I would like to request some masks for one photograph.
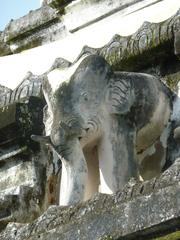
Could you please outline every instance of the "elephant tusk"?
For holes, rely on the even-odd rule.
[[[174,139],[180,139],[180,127],[178,127],[174,129],[174,137],[173,135]]]
[[[36,142],[48,144],[51,144],[50,136],[43,136],[35,135],[31,135],[31,139]]]
[[[48,145],[53,152],[54,150],[57,154],[57,152],[56,148],[51,141],[50,136],[43,136],[35,135],[31,135],[31,139],[36,142],[42,143]]]

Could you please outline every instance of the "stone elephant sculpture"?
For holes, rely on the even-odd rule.
[[[50,145],[58,155],[62,162],[62,173],[60,191],[60,205],[69,205],[82,201],[91,197],[95,192],[99,192],[111,194],[120,189],[132,178],[139,179],[141,175],[145,179],[150,178],[160,173],[165,163],[166,145],[169,130],[168,125],[171,113],[171,105],[168,88],[155,77],[147,74],[122,72],[113,72],[110,66],[102,57],[95,55],[90,55],[67,69],[70,74],[61,74],[61,70],[56,69],[57,82],[58,86],[54,87],[55,79],[51,73],[48,76],[43,83],[43,89],[48,108],[49,116],[45,123],[48,127],[45,137],[41,136],[34,136],[33,139],[37,141],[44,141]]]

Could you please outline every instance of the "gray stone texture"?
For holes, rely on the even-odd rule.
[[[42,99],[43,97],[42,95],[41,82],[43,78],[43,76],[40,76],[34,75],[30,72],[28,72],[21,83],[18,86],[18,87],[13,90],[5,91],[1,91],[0,94],[0,107],[6,106],[11,104],[15,102],[21,101],[22,99],[32,97],[36,97]]]
[[[155,176],[161,172],[165,162],[167,145],[162,142],[166,142],[168,137],[161,137],[167,126],[172,111],[171,106],[170,90],[164,86],[159,79],[147,74],[120,72],[113,72],[108,63],[101,57],[97,55],[90,55],[81,61],[74,74],[68,76],[70,81],[59,85],[57,89],[53,91],[51,81],[47,79],[43,83],[43,91],[50,112],[52,111],[50,118],[52,121],[51,131],[45,134],[46,138],[50,135],[49,142],[56,152],[63,160],[62,172],[67,171],[68,184],[72,186],[68,193],[64,193],[66,186],[60,193],[63,198],[60,197],[60,205],[67,205],[81,201],[88,191],[89,197],[99,190],[98,188],[103,190],[106,180],[106,184],[112,193],[122,188],[127,181],[132,177],[139,179],[139,173],[146,180]],[[158,159],[152,164],[151,153],[146,154],[150,146],[155,146],[156,139],[160,139],[158,142],[159,148],[153,151],[154,157]],[[95,173],[97,167],[104,177],[100,177],[100,187],[98,173]],[[88,177],[96,188],[92,190],[92,183],[85,184]],[[61,186],[65,186],[66,182],[62,173]],[[87,161],[93,170],[87,172],[87,162]],[[93,152],[96,147],[99,157],[94,156]],[[152,119],[153,114],[162,115],[157,118]],[[94,164],[99,162],[99,167]],[[163,154],[159,154],[160,148]],[[137,155],[140,151],[142,156]]]
[[[132,180],[125,186],[122,192],[118,192],[113,195],[104,195],[102,194],[94,196],[94,198],[82,204],[66,207],[51,206],[40,218],[29,224],[20,224],[10,223],[4,231],[0,234],[1,240],[18,240],[55,239],[71,240],[78,239],[92,240],[105,239],[110,236],[114,239],[151,239],[156,236],[171,232],[179,228],[180,218],[180,202],[180,184],[179,186],[180,176],[179,172],[180,168],[180,160],[177,160],[174,165],[162,174],[159,178],[155,178],[149,181],[136,183]]]
[[[20,137],[21,138],[30,136],[33,132],[33,128],[35,132],[37,131],[42,132],[42,127],[39,120],[42,119],[42,114],[43,102],[39,99],[35,97],[30,97],[28,98],[22,99],[21,102],[17,103],[12,103],[12,104],[5,107],[1,107],[0,110],[0,125],[2,132],[0,133],[1,139],[0,137],[0,142],[4,142],[6,138],[10,137],[11,138],[15,134],[16,138]],[[3,129],[9,127],[7,126],[11,127],[12,125],[12,136],[8,136],[8,134],[3,134]],[[37,127],[36,124],[40,124]],[[18,133],[13,133],[13,131]],[[10,131],[10,127],[8,130]]]
[[[145,22],[135,33],[128,37],[124,37],[117,35],[114,36],[111,41],[101,48],[97,49],[85,46],[77,59],[79,59],[83,54],[87,53],[98,54],[104,57],[109,64],[113,66],[114,69],[118,70],[137,71],[142,68],[147,66],[153,62],[156,62],[156,65],[160,63],[164,58],[173,54],[172,52],[174,48],[174,34],[175,36],[175,45],[177,50],[179,38],[178,29],[180,29],[180,10],[176,14],[169,19],[163,22],[159,23],[153,23]]]
[[[1,98],[1,95],[6,94],[10,92],[12,92],[12,90],[4,86],[0,85],[0,96]],[[0,102],[2,101],[0,98]]]
[[[21,113],[13,118],[11,107],[4,108],[5,106],[26,100],[31,96],[42,99],[41,86],[41,76],[35,76],[29,73],[18,87],[13,91],[0,87],[0,98],[1,112],[6,111],[11,114],[1,114],[1,127],[0,132],[1,136],[8,136],[9,145],[0,142],[0,165],[1,173],[0,186],[1,190],[0,197],[0,231],[8,224],[7,228],[0,234],[0,240],[10,240],[63,239],[94,239],[107,239],[111,236],[115,239],[146,239],[179,229],[180,223],[180,194],[179,177],[180,165],[178,161],[158,178],[141,183],[129,182],[122,192],[118,192],[112,196],[106,195],[96,195],[91,201],[70,207],[51,206],[43,215],[33,222],[48,206],[58,202],[57,192],[58,176],[54,172],[60,171],[54,168],[52,153],[47,149],[41,150],[41,156],[32,149],[29,144],[31,131],[34,123],[25,108],[25,115]],[[136,33],[128,37],[116,36],[102,48],[96,49],[85,46],[77,59],[86,53],[94,53],[104,57],[114,70],[141,71],[161,76],[170,87],[175,90],[179,79],[179,63],[174,54],[179,57],[180,47],[180,11],[174,16],[161,23],[145,23]],[[10,22],[5,31],[0,33],[0,55],[2,56],[44,44],[66,36],[66,28],[59,18],[60,14],[44,5],[41,9],[32,12],[28,15],[17,20]],[[18,172],[17,176],[21,175],[23,184],[29,179],[33,181],[33,186],[19,186],[21,179],[15,179],[11,190],[12,178],[8,185],[9,174],[3,179],[8,169],[14,166]],[[15,131],[10,123],[18,123],[22,126],[21,131],[28,137],[22,142],[26,144],[20,147],[17,143],[16,138],[21,132]],[[47,3],[63,9],[65,5],[72,1],[62,1],[48,0]],[[59,59],[55,63],[51,70],[62,64],[69,66],[69,62]],[[170,139],[171,145],[179,151],[179,142]],[[42,124],[42,116],[36,123],[36,127]],[[15,141],[11,139],[15,134]],[[34,166],[28,171],[29,166]],[[170,154],[174,150],[170,148]],[[30,129],[28,127],[30,120]],[[37,116],[38,109],[35,113]],[[3,187],[7,184],[7,188]]]
[[[48,5],[54,8],[61,9],[63,8],[70,3],[74,1],[75,0],[43,0],[42,2],[42,6]]]
[[[88,1],[82,2],[77,1],[75,4],[69,5],[63,11],[65,5],[72,1],[57,1],[51,0],[48,4],[56,6],[60,6],[61,12],[60,13],[45,4],[41,8],[31,12],[25,16],[19,19],[11,21],[0,35],[0,55],[3,56],[9,54],[20,52],[23,50],[38,46],[66,37],[68,31],[77,31],[110,15],[117,11],[124,9],[128,6],[138,3],[139,1],[132,0],[121,2],[120,9],[118,8],[119,4],[117,1],[105,1],[101,3],[98,1]],[[115,35],[107,45],[99,49],[92,49],[85,46],[82,51],[89,49],[91,51],[100,52],[106,59],[110,63],[117,66],[121,60],[121,66],[123,67],[127,65],[127,58],[131,58],[131,63],[136,63],[136,59],[133,58],[142,54],[147,57],[149,49],[155,49],[161,52],[161,46],[166,45],[167,53],[173,46],[175,35],[175,42],[177,42],[179,34],[176,34],[179,28],[179,11],[177,14],[164,22],[155,24],[149,23],[145,23],[136,33],[131,36],[125,37]],[[86,19],[82,18],[79,23],[76,23],[77,15],[78,13],[78,19],[86,13],[84,13],[89,7],[92,12],[92,8],[100,10],[94,12],[98,15],[97,16],[90,14],[89,16],[87,10]],[[139,59],[143,62],[144,57],[140,56]],[[73,24],[73,26],[67,26],[68,22]],[[78,9],[80,9],[83,14],[79,13]],[[158,2],[158,0],[153,2]],[[103,3],[105,7],[103,8]],[[73,21],[73,16],[75,20]]]
[[[10,47],[6,42],[5,44],[4,37],[4,32],[0,32],[0,56],[2,56],[12,54],[11,49],[10,51]]]
[[[30,13],[16,20],[11,20],[9,24],[6,26],[5,31],[5,41],[7,42],[13,39],[18,37],[23,34],[43,25],[48,23],[56,19],[57,17],[56,12],[52,9],[47,6],[44,7],[33,11],[28,12]]]
[[[0,187],[0,229],[2,229],[9,221],[28,222],[38,217],[43,212],[42,209],[44,205],[44,201],[45,181],[43,182],[45,175],[45,160],[39,152],[39,145],[32,142],[30,138],[31,134],[38,132],[42,135],[43,128],[42,117],[43,101],[37,97],[29,96],[21,99],[18,103],[14,102],[0,108]],[[37,86],[36,89],[38,91]]]
[[[26,15],[16,20],[11,20],[9,24],[7,25],[5,29],[0,35],[0,49],[3,49],[0,54],[1,56],[22,51],[23,50],[31,48],[42,45],[49,42],[54,41],[66,35],[66,31],[64,26],[59,17],[56,11],[50,7],[46,5],[36,10],[30,12]]]

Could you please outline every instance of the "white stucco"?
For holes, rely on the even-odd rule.
[[[104,16],[109,16],[113,13],[117,13],[118,17],[119,15],[124,16],[140,9],[154,3],[158,2],[160,0],[145,0],[134,3],[136,1],[132,0],[109,0],[93,1],[89,1],[75,0],[77,1],[72,1],[66,8],[66,14],[63,16],[64,22],[68,30],[73,32],[74,31],[78,28],[80,28],[85,25],[88,25],[93,22],[97,22],[100,16],[101,20]],[[131,7],[126,7],[129,5]]]
[[[180,7],[180,0],[165,0],[163,1],[144,9],[136,11],[137,5],[133,6],[135,12],[134,13],[132,7],[130,7],[126,10],[126,14],[118,12],[100,21],[74,33],[74,34],[69,33],[67,37],[58,41],[29,50],[25,51],[21,53],[3,57],[0,57],[0,84],[8,87],[14,89],[22,80],[29,70],[35,74],[41,74],[49,69],[52,64],[57,57],[62,57],[70,61],[72,61],[77,57],[81,50],[84,45],[87,45],[91,47],[101,47],[109,41],[110,41],[114,34],[119,34],[125,36],[129,35],[133,33],[142,25],[144,21],[155,22],[160,22],[165,20],[173,15]]]
[[[179,122],[180,116],[180,81],[178,84],[177,94],[178,96],[175,100],[173,106],[173,112],[172,117],[171,117],[173,121],[178,122]]]
[[[78,67],[79,65],[86,56],[85,54],[82,59],[81,57],[76,63],[69,67],[62,69],[55,69],[48,74],[47,77],[48,75],[48,80],[53,92],[55,92],[56,89],[60,87],[59,86],[64,82],[68,82],[69,81],[71,76],[73,75],[75,71]]]

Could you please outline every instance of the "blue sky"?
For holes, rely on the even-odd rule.
[[[36,9],[40,7],[40,0],[0,0],[0,31],[4,30],[5,27],[11,19],[16,19],[27,14],[30,10],[32,10]]]

